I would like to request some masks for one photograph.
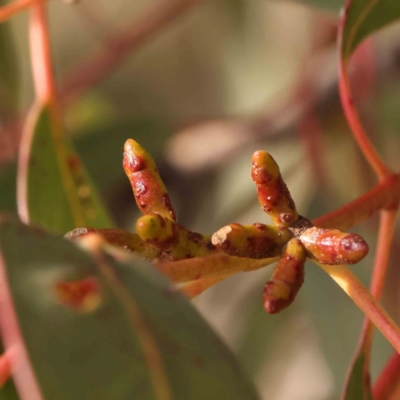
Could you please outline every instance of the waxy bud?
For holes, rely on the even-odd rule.
[[[294,300],[304,280],[304,266],[306,258],[305,250],[300,240],[296,238],[292,238],[288,243],[284,251],[280,260],[277,265],[270,281],[266,283],[263,293],[264,309],[271,314],[277,313],[288,307]]]
[[[245,226],[240,224],[232,223],[218,230],[212,237],[212,243],[218,248],[222,250],[229,255],[259,259],[278,256],[281,252],[283,245],[292,237],[292,233],[288,229],[281,227],[275,227],[257,223],[252,225]]]
[[[136,232],[143,241],[151,244],[163,250],[168,250],[178,241],[177,232],[177,226],[175,222],[169,218],[165,218],[157,214],[148,214],[139,218],[136,223]]]
[[[145,242],[161,250],[157,260],[163,262],[181,260],[196,257],[200,257],[214,253],[218,251],[211,242],[211,236],[194,232],[191,231],[169,219],[156,214],[149,214],[138,219],[136,223],[136,229],[139,237]]]
[[[346,233],[333,229],[326,229],[315,227],[307,229],[300,237],[303,244],[307,251],[307,255],[323,264],[335,265],[346,264],[353,264],[358,262],[367,255],[369,248],[366,242],[359,235],[352,233]]]
[[[165,186],[160,177],[153,159],[136,141],[129,139],[125,143],[123,157],[123,166],[126,174],[130,181],[137,204],[143,214],[147,214],[154,213],[173,220],[177,220],[171,204],[170,199]]]
[[[295,206],[288,189],[281,176],[279,168],[274,159],[267,153],[263,151],[257,151],[253,154],[252,161],[252,169],[251,173],[253,181],[256,183],[259,201],[263,208],[263,210],[269,214],[276,225],[287,227],[294,223],[297,220],[298,216]]]

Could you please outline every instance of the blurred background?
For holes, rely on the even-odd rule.
[[[375,184],[375,179],[354,143],[341,110],[337,92],[336,22],[341,1],[290,2],[258,0],[143,0],[139,2],[86,0],[75,3],[51,0],[49,6],[54,62],[65,120],[66,133],[73,141],[93,179],[99,187],[118,226],[131,231],[138,213],[130,187],[121,167],[123,142],[133,137],[152,154],[171,196],[180,223],[197,231],[211,233],[228,223],[270,223],[258,203],[255,188],[250,176],[251,156],[256,149],[266,150],[277,160],[300,213],[312,219],[357,197]],[[196,298],[193,303],[238,356],[267,400],[338,400],[347,368],[355,350],[363,315],[332,280],[314,264],[307,264],[305,283],[293,305],[280,314],[272,316],[262,311],[261,290],[272,273],[273,267],[227,279]],[[395,25],[381,32],[363,44],[352,58],[351,78],[357,104],[367,130],[384,158],[393,169],[400,170],[400,78],[400,26]],[[28,44],[28,15],[23,13],[0,28],[0,209],[16,213],[15,177],[19,140],[25,116],[34,99]],[[396,262],[400,254],[400,237],[397,233],[383,302],[390,314],[398,321],[400,317],[399,273]],[[353,267],[355,274],[367,285],[369,281],[376,238],[377,217],[352,229],[366,238],[372,251],[363,262]],[[392,351],[390,345],[377,332],[373,354],[373,379]]]

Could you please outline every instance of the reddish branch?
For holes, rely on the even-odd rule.
[[[375,172],[380,180],[392,174],[390,170],[382,160],[368,137],[360,120],[354,103],[354,99],[351,91],[348,73],[348,67],[350,54],[349,50],[343,51],[343,34],[346,24],[347,16],[347,12],[343,12],[342,16],[339,23],[338,36],[338,49],[339,53],[338,57],[339,61],[339,90],[342,106],[347,120],[350,126],[355,139],[368,162]],[[349,38],[347,45],[347,47],[352,44]]]
[[[167,1],[161,1],[142,15],[129,22],[126,27],[115,33],[109,38],[105,42],[102,47],[82,61],[66,76],[61,86],[60,92],[63,100],[68,100],[100,82],[107,77],[115,69],[134,51],[147,42],[156,34],[166,26],[173,22],[194,6],[201,3],[204,0],[171,0]]]
[[[3,22],[18,13],[29,8],[34,5],[38,4],[43,3],[48,0],[18,0],[14,1],[9,4],[0,7],[0,23]]]
[[[368,219],[380,210],[385,209],[390,209],[397,206],[400,200],[400,174],[389,176],[368,192],[351,202],[312,221],[316,226],[325,227],[336,228],[344,230]]]
[[[389,360],[376,382],[373,389],[373,395],[375,400],[388,400],[393,399],[399,397],[392,397],[398,392],[400,385],[400,354],[394,353]]]

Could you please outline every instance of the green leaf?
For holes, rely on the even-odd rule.
[[[0,211],[6,211],[11,213],[16,214],[16,175],[17,169],[15,164],[8,164],[0,169]]]
[[[151,153],[155,159],[161,155],[165,147],[166,141],[173,131],[171,124],[165,118],[155,117],[120,117],[114,120],[74,132],[74,137],[76,137],[74,144],[78,153],[85,162],[88,172],[98,187],[105,191],[110,190],[110,186],[114,185],[121,180],[129,188],[129,183],[124,173],[122,166],[122,155],[124,143],[128,138],[132,138],[138,142]],[[134,204],[134,200],[132,196],[132,204]]]
[[[345,22],[341,52],[343,60],[348,60],[356,48],[367,36],[400,18],[400,1],[394,0],[349,0],[345,17]]]
[[[364,377],[363,369],[365,361],[365,355],[362,350],[358,355],[352,367],[350,376],[349,376],[345,387],[343,396],[343,400],[373,400],[370,383],[369,377]]]
[[[289,308],[278,314],[274,315],[269,315],[265,310],[262,303],[261,296],[262,290],[267,280],[267,275],[264,282],[262,281],[259,289],[254,288],[254,293],[251,300],[253,306],[246,322],[244,334],[241,338],[237,347],[236,353],[247,369],[252,377],[256,377],[268,359],[274,346],[274,341],[280,340],[276,335],[279,330],[293,315],[297,306],[295,302]]]
[[[337,14],[343,6],[344,2],[344,0],[300,0],[302,1],[297,1],[312,7],[333,13]]]
[[[6,119],[10,114],[10,111],[14,112],[17,105],[19,84],[18,69],[13,37],[9,22],[0,24],[0,89],[1,94],[0,99],[0,115]],[[0,0],[0,6],[10,3],[4,0]]]
[[[100,251],[96,259],[79,249],[72,243],[10,220],[4,220],[0,227],[0,249],[2,253],[3,265],[0,258],[0,274],[7,278],[16,313],[34,374],[45,399],[77,399],[93,400],[125,399],[146,400],[153,399],[212,400],[259,399],[257,392],[238,364],[234,356],[214,333],[182,294],[171,288],[170,282],[149,265],[138,259],[132,259],[129,264],[118,262]],[[62,282],[75,282],[90,279],[96,282],[99,301],[93,307],[85,309],[70,304],[57,295],[57,287]],[[3,328],[7,322],[7,301],[0,303],[0,317]],[[23,382],[17,387],[21,393]]]
[[[24,221],[36,224],[53,231],[63,233],[80,226],[111,227],[112,223],[101,203],[98,195],[76,153],[58,137],[55,131],[57,129],[52,122],[49,108],[45,106],[41,108],[35,107],[32,111],[26,127],[19,161],[18,178],[18,210]],[[119,160],[115,160],[117,164]]]

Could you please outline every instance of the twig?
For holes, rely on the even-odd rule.
[[[328,228],[335,228],[345,230],[369,218],[380,210],[385,209],[389,209],[397,206],[400,201],[400,174],[396,174],[388,177],[368,192],[351,202],[314,220],[313,223],[317,226]]]
[[[218,283],[224,279],[235,274],[224,274],[220,275],[188,282],[181,286],[180,290],[187,295],[191,299],[199,295],[212,286]]]
[[[363,127],[354,104],[354,101],[350,87],[349,79],[347,69],[348,71],[349,58],[344,59],[343,52],[343,33],[346,25],[347,13],[343,12],[339,22],[338,35],[338,47],[339,69],[339,92],[342,106],[349,124],[353,133],[355,139],[368,162],[375,172],[380,180],[381,180],[393,174],[377,153],[375,148],[368,137]]]
[[[37,4],[43,3],[48,0],[16,0],[11,3],[0,7],[0,23],[10,18],[14,15],[29,8],[30,7]]]
[[[82,61],[72,70],[67,75],[61,85],[60,93],[63,101],[70,100],[70,98],[95,85],[104,79],[128,57],[131,53],[139,48],[149,40],[164,27],[170,24],[194,6],[199,4],[204,0],[170,0],[168,1],[161,1],[141,16],[137,17],[119,32],[115,33],[108,39],[108,43],[96,52],[90,55]]]
[[[381,211],[380,224],[377,248],[371,282],[370,292],[378,302],[381,299],[389,261],[390,252],[392,244],[397,214],[398,211],[396,207],[395,209]],[[362,329],[357,350],[354,357],[347,374],[345,388],[347,388],[350,382],[355,364],[361,355],[363,355],[363,382],[370,382],[370,365],[371,353],[374,330],[374,325],[369,318],[365,318]]]
[[[351,270],[344,265],[327,265],[316,262],[345,292],[364,313],[381,332],[397,351],[400,352],[400,329],[377,301],[352,272]]]
[[[203,278],[216,277],[216,276],[256,270],[278,261],[279,257],[260,259],[253,259],[242,257],[229,256],[225,254],[217,254],[207,256],[181,260],[178,261],[155,264],[156,268],[167,276],[176,283],[181,283],[196,280]]]
[[[385,367],[382,371],[373,388],[373,395],[375,400],[388,400],[397,398],[399,397],[393,397],[393,393],[397,391],[400,384],[400,354],[394,353],[389,360]]]

